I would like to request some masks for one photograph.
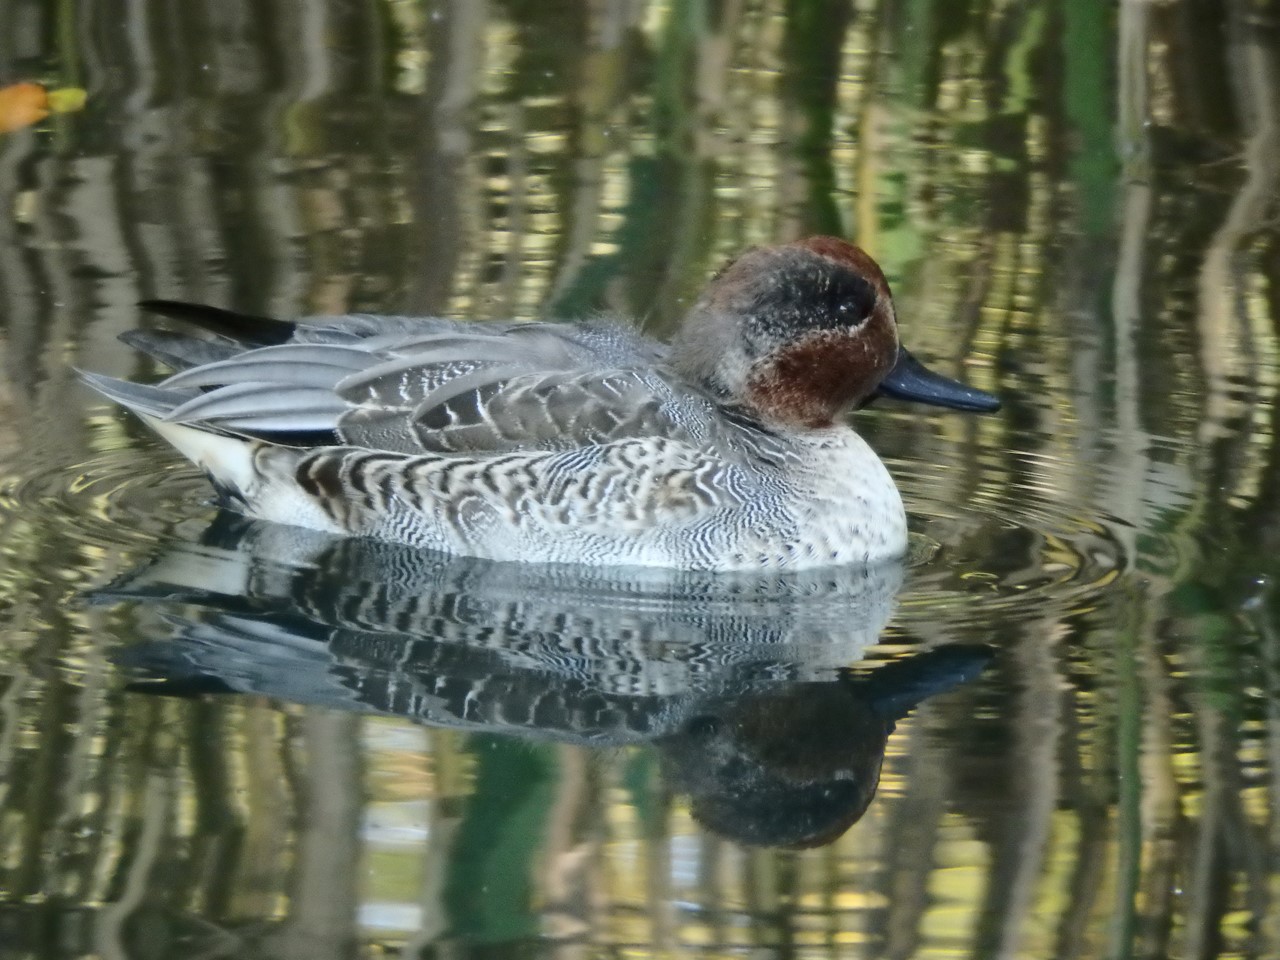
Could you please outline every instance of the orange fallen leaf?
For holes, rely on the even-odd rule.
[[[0,88],[0,133],[11,132],[31,125],[40,121],[49,115],[48,94],[43,86],[33,83],[21,83]]]

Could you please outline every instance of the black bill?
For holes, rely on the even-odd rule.
[[[971,412],[992,412],[1000,409],[1001,403],[996,396],[930,371],[904,348],[899,346],[898,358],[894,367],[880,384],[873,397],[880,396]]]

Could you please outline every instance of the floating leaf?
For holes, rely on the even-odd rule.
[[[87,93],[83,88],[68,87],[48,91],[47,97],[49,111],[56,114],[75,112],[83,109],[87,98]]]
[[[49,97],[44,87],[34,83],[21,83],[0,88],[0,133],[13,131],[35,124],[49,115]]]

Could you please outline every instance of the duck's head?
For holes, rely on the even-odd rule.
[[[860,248],[837,238],[817,235],[794,243],[749,250],[720,270],[691,310],[672,346],[671,361],[682,373],[724,400],[745,406],[764,421],[790,427],[820,428],[831,425],[838,416],[881,395],[969,411],[993,411],[1000,406],[996,397],[929,371],[900,345],[894,308],[888,284],[878,264]]]

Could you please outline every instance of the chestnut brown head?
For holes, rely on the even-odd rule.
[[[865,251],[836,237],[816,236],[790,244],[748,250],[720,271],[699,298],[672,346],[672,363],[678,370],[725,401],[742,405],[766,422],[794,428],[825,428],[846,410],[867,403],[905,357],[914,374],[924,370],[900,346],[892,296],[881,268]],[[931,390],[928,396],[912,396],[912,387],[886,391],[893,395],[967,409],[989,409],[987,396],[926,372]],[[969,404],[947,395],[946,384],[964,392]]]

